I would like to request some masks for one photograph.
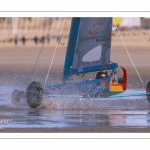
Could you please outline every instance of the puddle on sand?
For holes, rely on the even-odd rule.
[[[39,109],[33,109],[35,110],[30,109],[20,110],[22,109],[15,111],[8,111],[0,115],[0,119],[3,120],[9,120],[8,123],[3,124],[5,128],[54,128],[75,127],[82,127],[80,128],[89,127],[120,127],[118,126],[125,127],[149,127],[150,125],[150,111],[148,110],[138,110],[134,111],[122,110],[109,110],[89,111],[83,111],[75,110],[73,111],[67,110],[68,111],[62,110]]]

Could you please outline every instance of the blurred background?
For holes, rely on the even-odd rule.
[[[5,43],[10,43],[14,42],[15,45],[17,45],[21,42],[24,45],[29,43],[32,42],[36,44],[41,43],[43,43],[45,39],[47,40],[47,44],[50,44],[50,41],[53,39],[58,40],[60,31],[64,18],[55,18],[55,19],[53,22],[53,18],[44,17],[46,18],[36,17],[33,18],[29,17],[17,17],[9,18],[11,17],[5,18],[7,17],[4,18],[0,18],[0,43],[7,44]],[[66,18],[64,27],[63,28],[63,33],[61,34],[61,38],[68,38],[69,26],[70,26],[71,18]]]
[[[50,44],[50,42],[54,40],[56,41],[60,40],[61,39],[64,39],[66,44],[68,36],[71,19],[72,18],[66,18],[64,28],[63,26],[63,31],[60,38],[59,37],[60,30],[62,26],[63,20],[65,18],[59,18],[57,17],[53,22],[53,18],[43,17],[2,17],[4,18],[0,18],[0,43],[1,45],[5,45],[11,43],[15,44],[16,46],[20,44],[24,45],[33,43],[36,45],[40,43],[44,43],[45,38],[47,42],[44,44]],[[117,26],[122,36],[148,36],[150,33],[150,18],[142,17],[114,17],[113,25],[112,29],[113,33],[113,36],[118,36],[117,32],[116,27]]]

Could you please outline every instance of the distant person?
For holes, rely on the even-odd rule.
[[[61,37],[57,36],[57,42],[59,43],[61,39]]]
[[[18,35],[15,35],[14,40],[16,46],[18,42]]]
[[[8,42],[12,42],[13,40],[13,38],[11,36],[8,41]]]
[[[38,37],[36,35],[33,39],[36,45],[38,42]]]
[[[45,36],[42,36],[40,40],[41,43],[44,43],[45,39]]]
[[[23,36],[21,39],[21,40],[23,44],[24,46],[26,42],[26,38]]]
[[[47,41],[48,45],[50,42],[50,38],[51,38],[49,34],[47,36]]]

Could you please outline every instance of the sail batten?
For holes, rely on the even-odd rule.
[[[96,40],[102,39],[100,40],[110,39],[110,34],[109,36],[107,35],[103,35],[101,36],[89,37],[85,38],[81,38],[80,41],[90,40],[93,39],[98,39]],[[105,37],[105,38],[104,39],[104,37]],[[77,41],[78,41],[78,40],[77,39]]]

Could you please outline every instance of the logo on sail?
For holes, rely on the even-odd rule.
[[[93,36],[99,32],[104,30],[105,26],[105,24],[103,20],[96,20],[96,22],[92,25],[86,25],[88,30],[88,33]]]

